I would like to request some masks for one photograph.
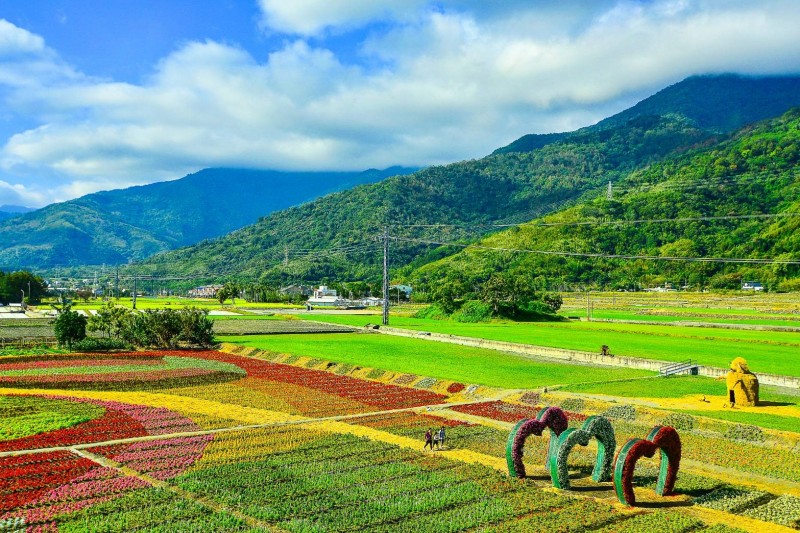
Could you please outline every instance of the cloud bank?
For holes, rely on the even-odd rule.
[[[679,0],[632,1],[538,2],[507,1],[498,6],[484,1],[358,0],[336,8],[327,0],[260,0],[262,31],[284,36],[283,46],[263,58],[233,44],[211,41],[186,43],[156,64],[141,85],[97,79],[66,66],[42,38],[0,19],[0,96],[5,116],[26,116],[32,126],[8,135],[0,152],[0,203],[42,204],[98,190],[177,177],[203,167],[218,166],[311,170],[440,164],[480,156],[526,133],[564,131],[591,124],[684,77],[700,73],[784,74],[800,72],[800,33],[796,29],[800,4],[792,0],[770,2]],[[360,61],[345,60],[328,41],[344,34],[355,43]]]

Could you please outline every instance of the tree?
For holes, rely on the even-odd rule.
[[[560,294],[547,293],[542,297],[542,301],[555,313],[560,309],[563,303],[563,300]]]
[[[236,306],[235,298],[239,296],[241,292],[241,287],[238,283],[234,282],[227,282],[223,287],[227,294],[227,297],[230,297],[232,300],[232,305]]]
[[[227,287],[224,286],[218,290],[216,294],[216,299],[219,301],[220,305],[224,305],[225,300],[229,298],[229,294],[227,288]]]
[[[213,321],[208,318],[208,311],[195,308],[185,308],[179,312],[179,316],[181,325],[180,339],[190,345],[202,347],[206,348],[214,345]]]
[[[72,349],[72,345],[76,342],[83,340],[86,336],[87,317],[71,310],[71,306],[67,304],[59,312],[54,322],[54,333],[59,345]]]
[[[47,285],[42,278],[27,271],[18,271],[6,274],[0,270],[0,303],[7,304],[20,301],[22,297],[22,291],[24,291],[26,303],[38,304],[46,293],[47,289]]]
[[[88,288],[82,288],[78,290],[77,290],[75,294],[79,298],[86,302],[91,298],[95,295],[94,294],[92,290]]]
[[[87,329],[92,332],[97,331],[102,332],[104,337],[119,337],[126,318],[132,311],[127,308],[116,305],[112,302],[108,302],[105,306],[99,309],[96,314],[91,316],[88,320]]]
[[[431,286],[429,293],[431,302],[438,304],[445,313],[450,314],[456,310],[460,304],[457,300],[462,297],[464,290],[463,284],[460,279],[446,278],[440,282]]]
[[[533,285],[527,277],[506,272],[493,273],[480,287],[478,293],[481,301],[490,306],[496,315],[514,316],[525,306],[536,299],[536,295]]]

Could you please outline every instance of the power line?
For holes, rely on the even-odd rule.
[[[423,244],[443,246],[450,246],[491,251],[538,254],[543,255],[610,259],[645,260],[683,262],[722,263],[763,264],[771,265],[775,264],[786,265],[800,265],[800,260],[759,259],[751,258],[724,258],[702,257],[679,257],[612,254],[554,251],[493,247],[480,245],[428,240],[393,237],[394,240]]]
[[[392,227],[413,228],[446,228],[450,227],[457,228],[499,228],[522,227],[545,227],[599,225],[615,225],[638,224],[655,223],[713,221],[726,220],[764,219],[800,216],[800,213],[788,212],[786,213],[764,214],[736,215],[707,216],[648,219],[614,220],[606,220],[602,219],[570,222],[544,222],[534,221],[512,224],[418,224],[396,225]]]

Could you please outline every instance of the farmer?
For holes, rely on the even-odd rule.
[[[432,440],[433,436],[430,428],[426,431],[425,436],[425,443],[423,447],[423,451],[429,445],[432,452],[433,448],[433,442]]]
[[[438,448],[441,449],[444,444],[445,440],[445,429],[443,425],[437,433],[437,439]]]

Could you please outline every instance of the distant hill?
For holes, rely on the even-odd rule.
[[[697,128],[713,133],[729,133],[751,123],[780,115],[792,107],[800,106],[800,77],[749,77],[731,74],[714,76],[694,76],[668,87],[645,99],[629,109],[601,121],[587,130],[617,127],[640,117],[674,115],[684,118]],[[585,130],[570,133],[532,134],[523,136],[506,146],[498,149],[494,153],[504,153],[536,150],[546,145],[566,139]]]
[[[153,254],[222,235],[256,221],[261,216],[337,191],[365,183],[372,183],[393,175],[407,173],[414,170],[395,167],[384,170],[370,170],[363,172],[288,172],[236,169],[206,169],[176,180],[118,190],[99,192],[23,214],[0,223],[0,268],[35,268],[95,264],[122,264],[147,257]]]
[[[9,218],[25,213],[30,212],[36,209],[27,207],[14,205],[0,205],[0,221]]]
[[[742,281],[759,281],[772,290],[800,290],[800,266],[788,264],[751,264],[736,262],[680,261],[673,258],[711,258],[800,260],[800,107],[780,117],[746,127],[726,141],[638,170],[616,184],[611,201],[603,196],[542,219],[492,235],[476,243],[479,247],[469,248],[409,272],[406,281],[423,291],[448,286],[456,293],[470,299],[473,289],[498,272],[525,279],[541,288],[565,286],[627,289],[660,286],[668,282],[679,288],[685,284],[693,288],[738,289]],[[516,253],[508,250],[532,250],[536,253]],[[614,260],[613,255],[629,257]]]
[[[218,239],[152,257],[139,267],[142,272],[179,274],[216,279],[235,277],[275,284],[293,280],[319,281],[374,280],[380,276],[382,255],[376,239],[386,226],[393,234],[391,261],[397,277],[406,277],[421,266],[456,252],[458,248],[429,246],[420,241],[469,243],[494,230],[484,224],[499,221],[521,223],[597,196],[608,182],[616,183],[648,168],[667,168],[684,154],[699,153],[725,140],[729,134],[720,133],[720,125],[731,125],[800,100],[794,78],[767,78],[756,80],[732,76],[690,78],[639,104],[637,111],[627,110],[596,125],[565,134],[535,136],[528,144],[529,151],[501,150],[481,159],[432,168],[327,196],[301,206],[273,213],[257,222]],[[754,95],[769,95],[768,104],[750,103],[747,114],[735,106],[718,105],[722,94],[739,94],[752,80],[759,89]],[[690,109],[713,109],[715,115],[702,119]],[[425,286],[425,278],[414,277],[415,282]]]
[[[794,78],[768,78],[756,80],[732,76],[690,78],[597,125],[566,133],[526,137],[524,149],[502,149],[485,158],[432,168],[334,194],[299,207],[280,211],[222,238],[153,257],[141,266],[144,272],[178,273],[213,278],[237,276],[266,282],[375,279],[380,273],[381,256],[375,239],[387,225],[398,239],[392,242],[392,264],[399,276],[456,250],[422,245],[418,240],[470,242],[492,230],[484,225],[491,222],[520,222],[562,209],[588,194],[596,196],[607,183],[626,179],[631,173],[717,144],[728,136],[719,125],[731,125],[779,109],[783,112],[800,99]],[[746,114],[734,105],[719,105],[727,96],[740,94],[753,84],[758,88],[754,96],[769,95],[768,104],[751,103]],[[714,117],[703,118],[693,109],[714,109]]]

